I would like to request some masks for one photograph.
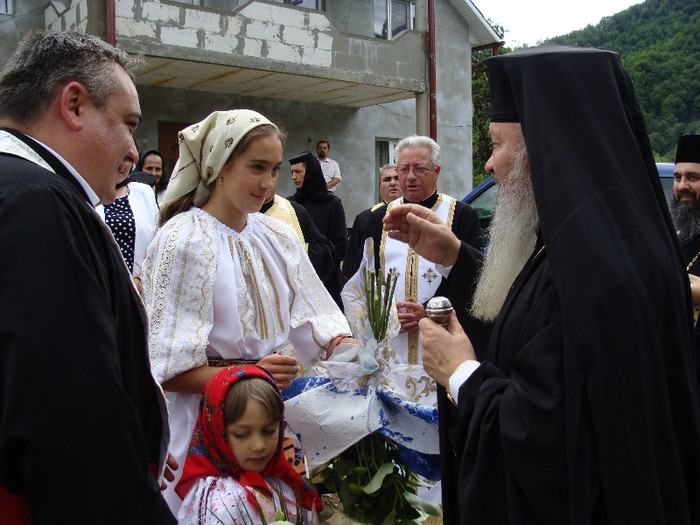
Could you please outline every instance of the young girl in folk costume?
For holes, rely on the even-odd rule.
[[[143,273],[144,298],[149,319],[149,349],[154,375],[163,386],[169,403],[171,438],[170,451],[179,464],[183,464],[197,414],[199,396],[208,380],[225,365],[255,363],[271,373],[280,389],[287,387],[299,370],[296,358],[274,352],[290,340],[303,363],[326,359],[340,342],[353,344],[346,336],[351,333],[346,320],[319,280],[297,235],[283,222],[258,213],[279,172],[282,156],[282,132],[261,114],[247,109],[213,113],[201,122],[185,129],[180,135],[180,156],[167,190],[161,221],[164,222],[150,246]],[[176,515],[181,501],[171,483],[163,494]]]
[[[283,421],[283,403],[272,377],[258,366],[248,366],[223,368],[207,384],[201,398],[198,416],[182,475],[176,491],[184,499],[178,515],[179,525],[214,525],[271,523],[276,520],[276,510],[282,510],[286,520],[295,523],[317,523],[317,512],[322,509],[319,496],[299,475],[285,458],[282,449]]]

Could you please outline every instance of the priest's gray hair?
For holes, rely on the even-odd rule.
[[[402,151],[408,148],[425,147],[430,149],[431,162],[435,168],[439,165],[441,148],[434,140],[427,136],[413,135],[415,136],[410,136],[403,139],[398,142],[395,149],[395,158],[398,159]]]
[[[77,81],[85,87],[97,107],[102,107],[118,85],[113,69],[114,64],[121,66],[133,80],[133,71],[144,64],[142,59],[134,57],[106,43],[96,36],[75,32],[34,31],[22,38],[13,54],[0,73],[0,116],[10,118],[19,123],[31,123],[36,121],[48,107],[59,90],[70,82]]]

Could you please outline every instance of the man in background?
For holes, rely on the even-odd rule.
[[[354,257],[363,247],[364,241],[367,237],[365,233],[366,224],[370,214],[379,208],[385,206],[390,202],[402,196],[399,179],[395,164],[386,164],[380,168],[379,175],[379,190],[381,202],[375,204],[371,207],[359,213],[356,217],[347,243],[348,247],[345,255],[352,253]]]
[[[342,181],[341,172],[338,163],[328,156],[330,149],[330,143],[325,140],[320,140],[316,146],[317,160],[318,158],[328,190],[335,193],[336,186]]]
[[[112,203],[124,164],[138,160],[133,135],[142,118],[132,72],[139,62],[95,37],[77,33],[35,32],[24,37],[0,74],[0,297],[0,505],[3,523],[40,523],[168,524],[176,523],[160,493],[158,479],[163,468],[168,440],[168,419],[162,392],[151,373],[147,347],[145,311],[114,238],[95,210],[95,205]]]
[[[395,164],[386,164],[380,168],[380,177],[379,192],[381,201],[386,204],[402,196],[398,173],[397,173]]]

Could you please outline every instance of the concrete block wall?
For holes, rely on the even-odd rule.
[[[44,9],[44,20],[45,28],[49,30],[60,31],[86,31],[89,11],[88,0],[73,0],[72,2],[68,2],[65,10],[63,3],[57,2],[49,2]]]
[[[210,9],[158,0],[116,0],[116,28],[118,41],[130,40],[129,45],[140,44],[146,53],[158,56],[159,52],[178,53],[177,58],[187,58],[191,50],[217,53],[210,60],[227,65],[233,65],[250,58],[270,61],[265,69],[276,70],[300,66],[328,68],[329,78],[352,78],[353,74],[364,73],[371,79],[376,76],[378,84],[382,85],[382,79],[404,79],[423,82],[425,78],[424,60],[413,60],[416,54],[424,52],[423,35],[418,32],[410,32],[397,41],[382,41],[359,34],[346,33],[338,29],[325,13],[262,0],[250,2],[237,9],[228,11]]]

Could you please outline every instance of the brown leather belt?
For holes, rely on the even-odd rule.
[[[247,365],[253,365],[257,364],[258,360],[234,359],[226,359],[215,357],[208,357],[207,360],[209,366],[218,367],[240,366]]]

